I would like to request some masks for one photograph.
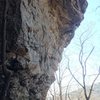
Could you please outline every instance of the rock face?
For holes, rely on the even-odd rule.
[[[61,55],[64,48],[65,47],[69,44],[74,35],[74,32],[76,28],[80,25],[80,22],[84,19],[83,15],[87,6],[87,4],[86,0],[7,0],[7,2],[4,0],[0,0],[0,54],[0,98],[6,98],[6,100],[45,100],[46,94],[50,86],[55,79],[54,77],[54,73],[57,69],[58,64],[61,60]],[[6,41],[6,48],[5,60],[4,62],[7,70],[9,70],[12,74],[8,75],[9,77],[6,76],[2,70],[2,62],[3,50],[2,50],[4,46],[3,36],[4,32],[6,33],[5,37],[6,37],[5,41]]]

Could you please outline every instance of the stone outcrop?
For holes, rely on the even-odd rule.
[[[0,0],[0,50],[1,48],[0,55],[0,98],[4,98],[4,96],[7,97],[6,100],[45,100],[46,94],[50,86],[55,79],[54,77],[54,73],[57,69],[58,64],[61,60],[61,57],[63,49],[69,44],[74,35],[74,33],[75,29],[79,26],[84,17],[84,13],[87,6],[87,4],[86,0],[6,0],[9,1],[4,0]],[[3,52],[2,50],[4,45],[3,43],[3,39],[4,29],[6,29],[6,54],[5,65],[6,67],[12,74],[8,77],[3,73],[2,68],[2,58]]]

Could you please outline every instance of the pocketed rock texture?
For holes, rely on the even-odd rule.
[[[87,4],[86,0],[8,0],[7,4],[6,5],[5,0],[0,0],[0,61],[0,98],[6,97],[6,100],[45,100],[46,95],[49,88],[52,83],[55,79],[54,77],[54,73],[57,69],[58,64],[61,60],[61,57],[63,49],[69,44],[74,35],[74,32],[76,28],[80,25],[80,22],[84,19],[83,15],[87,6]],[[11,76],[7,78],[3,73],[2,68],[1,70],[2,64],[2,54],[3,56],[2,50],[3,46],[4,46],[2,42],[3,40],[4,28],[6,24],[6,55],[5,65],[8,70],[12,72]],[[5,5],[6,7],[6,15],[5,12]],[[4,26],[4,23],[6,19],[6,23]],[[9,81],[4,81],[7,79]],[[9,83],[8,85],[6,84]]]

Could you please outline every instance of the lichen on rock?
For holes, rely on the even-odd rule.
[[[85,0],[8,0],[9,3],[8,6],[6,30],[7,31],[6,35],[7,35],[6,41],[7,41],[6,63],[11,65],[9,65],[9,70],[13,71],[13,75],[11,76],[10,81],[9,89],[7,95],[7,100],[45,100],[46,94],[50,86],[55,79],[54,77],[54,73],[57,69],[58,64],[61,60],[61,56],[64,48],[69,44],[74,35],[75,30],[80,24],[84,17],[84,13],[86,9],[87,5],[87,1]],[[0,48],[2,48],[1,46],[2,42],[1,33],[3,32],[2,27],[3,22],[2,22],[4,11],[3,13],[3,9],[5,6],[4,1],[2,0],[0,2],[0,32]],[[0,94],[2,94],[3,87],[5,83],[2,77],[2,71],[0,67]],[[14,63],[16,60],[15,64],[10,64],[13,62]],[[16,61],[18,65],[16,67]],[[1,56],[3,54],[1,53],[0,53]]]

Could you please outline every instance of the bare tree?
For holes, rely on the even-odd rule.
[[[80,66],[80,68],[76,69],[77,70],[73,72],[71,69],[70,64],[70,58],[69,60],[67,55],[67,57],[64,57],[68,59],[68,63],[67,65],[68,67],[59,66],[58,68],[58,72],[56,73],[55,74],[56,81],[53,86],[52,89],[53,87],[53,89],[49,91],[51,95],[52,99],[53,100],[73,100],[71,96],[72,95],[70,91],[69,90],[69,89],[72,85],[73,81],[72,83],[72,80],[75,80],[78,85],[79,86],[83,89],[77,92],[80,94],[76,96],[77,100],[81,100],[81,99],[85,98],[85,100],[90,100],[93,89],[93,87],[96,81],[100,74],[100,69],[99,67],[99,71],[96,75],[95,73],[95,77],[92,82],[90,88],[88,92],[86,81],[86,78],[90,76],[88,76],[87,67],[88,64],[87,63],[92,53],[93,53],[94,47],[92,47],[90,51],[87,55],[87,57],[84,53],[84,48],[85,48],[84,46],[87,41],[90,37],[88,37],[83,40],[82,39],[83,34],[86,33],[87,29],[80,37],[79,39],[80,41],[80,51],[78,57],[79,58],[77,62],[79,62]],[[66,75],[66,73],[68,70],[71,76],[69,77],[71,77],[69,81],[67,79],[67,82],[65,86],[64,88],[62,84],[63,82],[63,80],[66,80],[64,79],[70,76]],[[79,75],[79,69],[81,69],[82,82],[79,81],[76,76],[77,72]],[[80,95],[81,94],[83,95]]]
[[[65,81],[65,78],[69,77],[68,76],[67,74],[66,76],[68,69],[67,71],[67,67],[63,68],[63,66],[59,66],[58,71],[58,75],[56,72],[56,75],[55,73],[57,82],[59,89],[59,96],[60,100],[63,100],[65,95],[65,92],[64,92],[66,88],[68,87],[68,85],[67,83],[64,87],[62,84],[64,79]],[[70,82],[69,81],[69,83],[70,83]],[[64,96],[63,94],[64,93]]]
[[[81,40],[83,33],[80,37],[80,41],[81,49],[79,55],[79,62],[81,66],[82,74],[82,83],[77,79],[72,71],[71,71],[69,63],[70,60],[68,58],[68,69],[71,75],[74,79],[82,88],[84,92],[84,95],[86,100],[90,100],[91,95],[92,93],[93,87],[95,83],[95,82],[99,76],[100,75],[100,71],[96,74],[96,76],[93,81],[90,87],[89,94],[87,91],[86,81],[87,73],[87,62],[92,53],[94,49],[94,47],[92,47],[92,48],[85,59],[84,61],[84,46],[85,42],[89,39],[87,38],[82,41],[82,38]],[[99,69],[100,70],[100,66]]]
[[[49,89],[47,98],[50,98],[50,100],[56,100],[56,92],[55,81],[52,85],[52,88]]]
[[[64,96],[63,97],[64,91],[65,88],[67,88],[62,85],[63,81],[66,77],[65,75],[67,70],[67,68],[63,68],[63,66],[59,66],[58,69],[58,70],[55,74],[56,81],[51,85],[53,86],[49,89],[49,93],[51,96],[52,100],[63,100]]]
[[[69,86],[73,78],[72,76],[68,83],[66,89],[65,96],[65,100],[67,100],[67,98],[70,100],[71,100],[70,95],[69,97],[69,93],[68,89],[69,91]]]

